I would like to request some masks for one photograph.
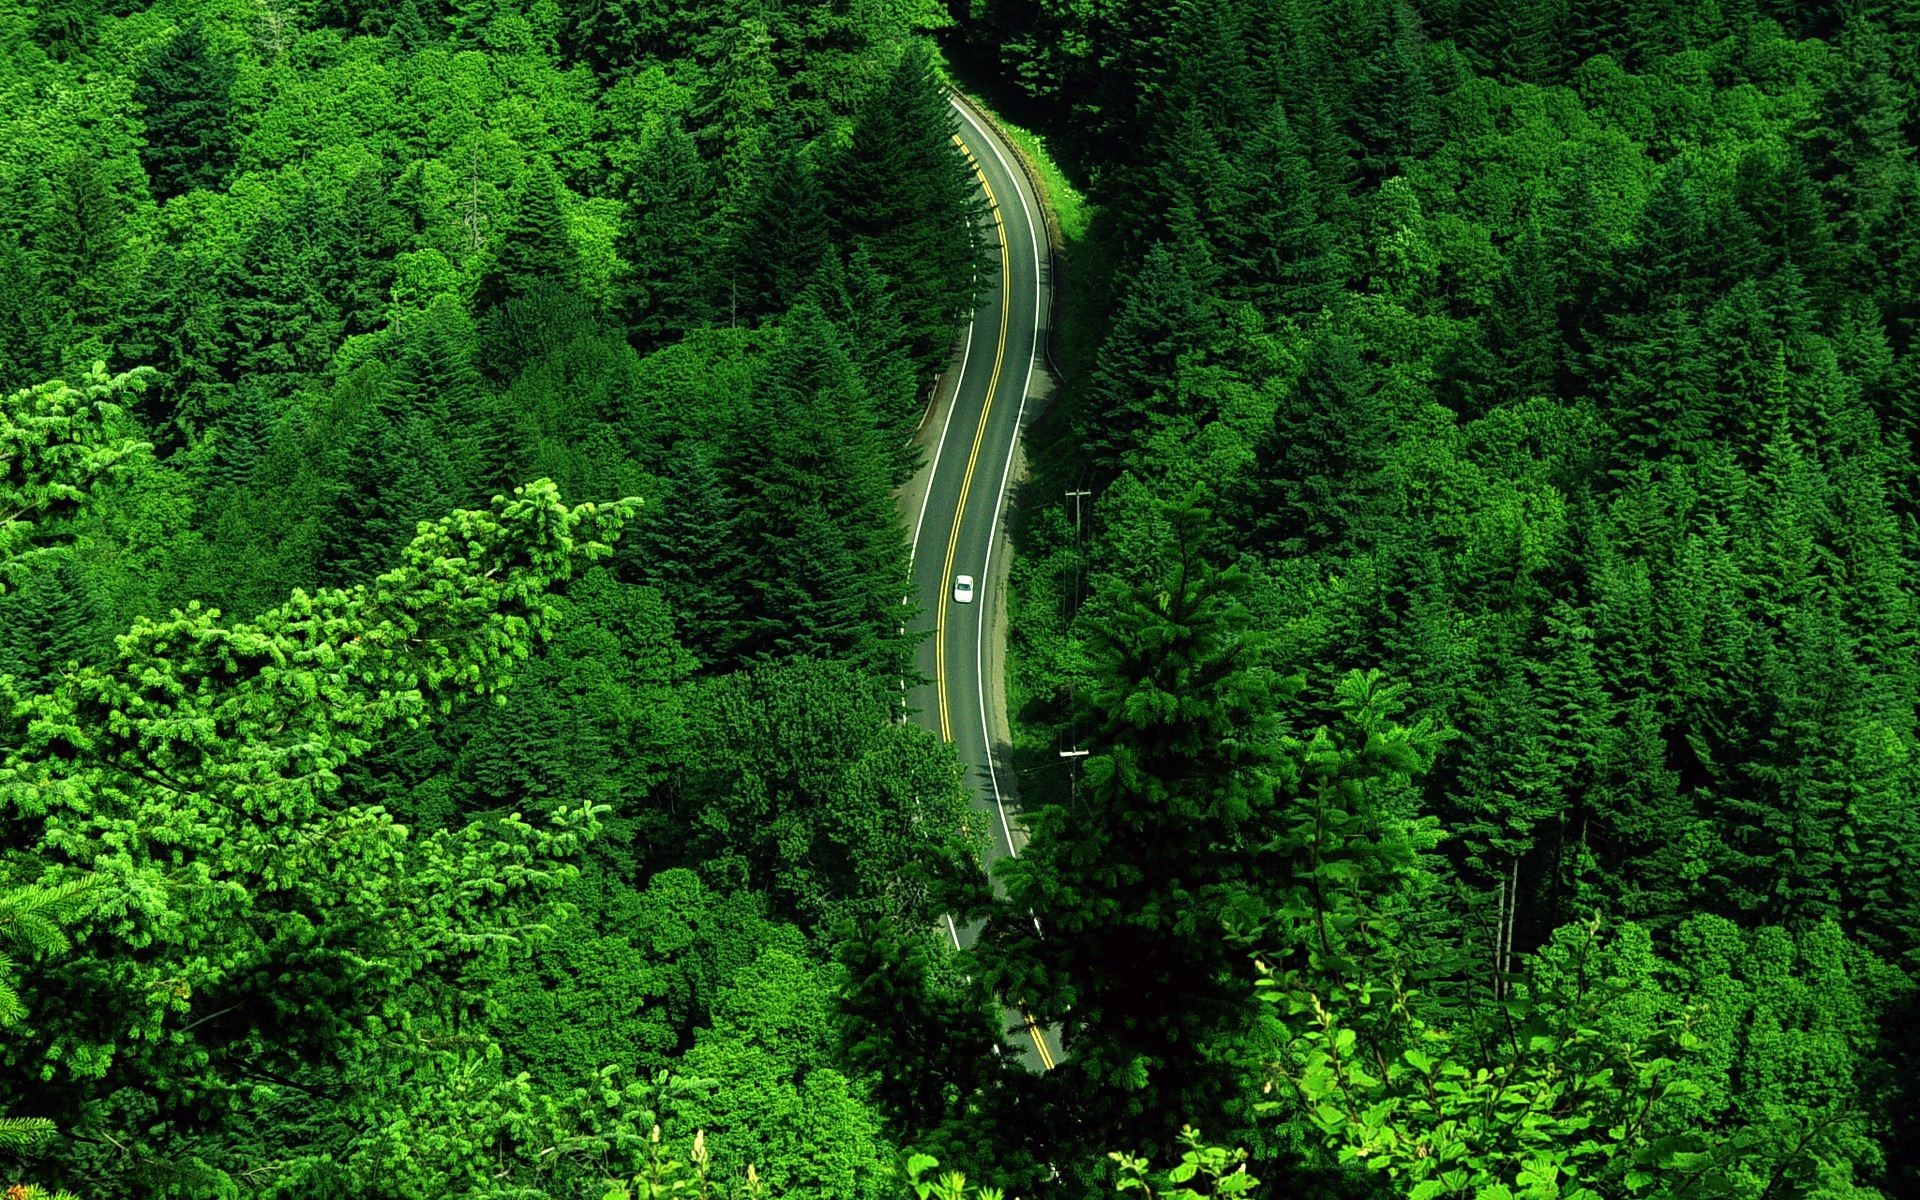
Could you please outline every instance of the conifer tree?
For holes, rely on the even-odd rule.
[[[1863,10],[1854,9],[1842,28],[1839,43],[1841,62],[1825,98],[1820,119],[1805,133],[1804,148],[1834,219],[1838,241],[1854,250],[1851,268],[1869,268],[1872,251],[1871,235],[1893,203],[1900,187],[1911,174],[1914,155],[1905,127],[1912,101],[1901,97],[1892,77],[1891,44],[1884,27]]]
[[[92,622],[97,619],[85,576],[69,558],[50,561],[39,569],[26,573],[16,586],[0,596],[0,674],[12,675],[27,686],[37,686],[63,671],[70,661],[84,658],[96,648]]]
[[[341,312],[346,336],[374,331],[384,322],[391,299],[395,256],[410,247],[410,231],[380,172],[371,167],[360,170],[348,181],[337,208],[326,207],[312,236],[319,254],[313,266],[323,280],[322,291]]]
[[[1089,382],[1087,402],[1079,414],[1079,437],[1099,468],[1112,473],[1124,468],[1128,455],[1145,442],[1170,401],[1165,393],[1182,358],[1196,353],[1211,342],[1213,320],[1211,301],[1195,280],[1193,262],[1206,251],[1189,243],[1160,243],[1151,249],[1126,286],[1112,325],[1101,344]]]
[[[1255,445],[1255,478],[1247,485],[1242,521],[1265,545],[1288,552],[1337,545],[1353,531],[1375,482],[1390,427],[1375,395],[1377,378],[1350,334],[1335,331],[1313,342],[1300,383],[1279,403],[1272,424]]]
[[[519,179],[510,216],[496,239],[490,263],[481,278],[475,297],[476,313],[488,314],[511,300],[521,298],[541,284],[564,285],[574,280],[578,265],[569,231],[566,202],[558,175],[544,154]]]
[[[271,218],[261,222],[234,258],[227,262],[220,278],[226,354],[232,365],[249,376],[266,379],[295,374],[317,374],[337,344],[344,324],[339,310],[322,291],[324,249],[313,240],[315,209],[304,204],[285,219]]]
[[[115,892],[70,930],[88,953],[45,962],[18,988],[27,1022],[9,1038],[7,1095],[33,1090],[51,1110],[77,1113],[73,1137],[58,1146],[64,1175],[108,1168],[94,1155],[95,1131],[114,1130],[142,1155],[177,1163],[190,1181],[228,1179],[261,1163],[198,1128],[248,1129],[247,1117],[298,1100],[313,1145],[333,1144],[393,1081],[379,1030],[424,1018],[429,991],[451,1009],[473,1001],[453,986],[489,947],[518,936],[540,918],[523,900],[558,879],[593,819],[581,813],[537,829],[514,816],[417,837],[382,810],[333,804],[339,769],[385,728],[430,720],[462,693],[493,692],[550,621],[548,590],[605,549],[637,502],[566,508],[543,481],[482,512],[463,512],[430,524],[374,587],[302,593],[242,625],[196,604],[121,635],[111,659],[62,676],[52,688],[10,701],[0,737],[0,794],[15,834],[50,883],[111,862]],[[275,1165],[291,1188],[306,1173],[298,1163]],[[169,888],[185,871],[203,886]]]
[[[69,308],[73,322],[83,330],[94,331],[110,317],[123,287],[127,244],[122,201],[114,195],[95,156],[80,152],[58,166],[48,184],[49,207],[35,241],[42,265],[42,278]]]
[[[1435,96],[1428,64],[1428,50],[1418,15],[1411,0],[1381,0],[1381,36],[1365,52],[1364,69],[1358,73],[1348,101],[1354,138],[1360,148],[1361,183],[1372,186],[1400,171],[1404,165],[1427,151],[1434,142]]]
[[[402,0],[387,34],[403,54],[414,54],[428,44],[429,38],[427,23],[423,17],[417,0]]]
[[[909,352],[923,376],[944,363],[953,323],[970,310],[975,294],[975,273],[983,260],[985,237],[977,217],[976,182],[952,139],[957,120],[934,74],[929,48],[914,42],[883,86],[876,88],[856,119],[847,152],[835,160],[829,179],[836,223],[844,241],[862,240],[877,269],[892,281],[897,311],[904,324]]]
[[[890,454],[840,332],[810,299],[804,299],[782,319],[779,345],[727,451],[726,468],[742,501],[740,526],[752,564],[746,575],[756,595],[747,615],[757,630],[741,652],[761,658],[824,650],[885,675],[899,666],[899,597],[905,594],[906,534],[889,494]]]
[[[1168,545],[1146,584],[1112,590],[1088,609],[1101,615],[1086,626],[1094,671],[1083,721],[1091,747],[1073,803],[1054,803],[1028,814],[1032,838],[1020,858],[1003,861],[1007,900],[996,907],[979,957],[1004,999],[1024,1005],[1044,1026],[1063,1021],[1068,1056],[1048,1079],[1081,1118],[1080,1136],[1096,1144],[1152,1145],[1171,1141],[1181,1120],[1220,1124],[1222,1107],[1238,1086],[1237,1067],[1227,1049],[1253,1018],[1251,962],[1240,940],[1277,881],[1260,879],[1256,851],[1280,833],[1275,794],[1280,747],[1276,708],[1288,687],[1264,657],[1264,637],[1250,627],[1244,599],[1249,581],[1236,569],[1211,566],[1207,510],[1189,504],[1167,510]]]
[[[836,256],[829,256],[811,288],[819,305],[844,331],[858,376],[863,382],[882,432],[897,443],[893,469],[894,484],[904,483],[918,468],[921,453],[912,436],[921,418],[925,403],[907,347],[907,334],[899,318],[896,299],[887,279],[875,266],[863,243],[856,243],[843,271]]]
[[[11,233],[0,233],[0,389],[11,390],[43,376],[48,365],[47,345],[51,331],[47,328],[48,308],[44,301],[43,285],[33,255],[19,245],[17,238]]]
[[[475,335],[472,322],[455,296],[437,296],[427,310],[408,324],[389,384],[388,410],[397,421],[424,417],[448,454],[456,490],[462,498],[478,501],[507,484],[515,465],[508,429],[475,362]]]
[[[739,505],[716,469],[711,451],[699,443],[686,440],[676,447],[668,462],[659,502],[652,504],[632,535],[631,546],[618,560],[622,570],[661,591],[675,616],[679,640],[709,668],[728,664],[744,632],[742,601],[747,585],[739,522]]]
[[[765,19],[756,13],[728,26],[699,54],[706,62],[705,89],[695,108],[690,130],[702,149],[702,157],[718,166],[717,182],[724,212],[735,219],[750,202],[765,172],[760,164],[777,156],[780,144],[794,140],[779,130],[786,85],[772,59],[773,40]]]
[[[1231,215],[1227,225],[1236,232],[1227,255],[1225,290],[1229,296],[1248,299],[1270,314],[1303,316],[1316,312],[1332,297],[1343,272],[1320,212],[1317,187],[1310,164],[1281,106],[1276,104],[1249,138],[1243,158],[1236,168],[1244,207]]]
[[[589,63],[601,74],[617,74],[632,70],[651,57],[661,57],[678,25],[671,8],[642,0],[587,0],[572,6],[562,44],[571,58]]]
[[[209,40],[204,26],[197,17],[180,30],[158,51],[138,80],[133,98],[143,114],[147,140],[141,154],[155,198],[164,200],[196,188],[219,186],[233,165],[235,132],[231,96],[235,75],[235,65]]]
[[[1494,286],[1492,304],[1481,317],[1480,336],[1464,340],[1455,368],[1460,377],[1461,418],[1471,420],[1502,404],[1515,403],[1537,396],[1556,396],[1560,390],[1564,348],[1561,342],[1558,309],[1560,287],[1543,233],[1537,223],[1530,223],[1514,245],[1507,267]]]
[[[1460,14],[1464,47],[1477,69],[1511,83],[1553,84],[1559,81],[1566,12],[1564,0],[1468,0]]]
[[[625,322],[637,345],[644,347],[666,341],[707,322],[711,314],[708,305],[713,289],[711,257],[715,241],[713,195],[707,171],[694,142],[676,119],[662,121],[642,140],[617,245],[630,270],[624,301]]]
[[[847,981],[838,1016],[839,1031],[849,1064],[879,1080],[876,1098],[901,1140],[953,1162],[960,1145],[949,1149],[930,1136],[943,1132],[959,1141],[967,1136],[958,1123],[969,1115],[968,1106],[989,1086],[1000,1051],[997,1007],[979,983],[956,975],[944,948],[923,932],[905,930],[896,921],[877,919],[846,924],[836,933],[836,957]]]
[[[796,150],[782,138],[775,138],[749,200],[730,233],[725,276],[715,280],[714,317],[730,325],[754,323],[787,311],[833,250],[827,214],[828,199],[811,169]]]

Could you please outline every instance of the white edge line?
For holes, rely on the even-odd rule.
[[[941,455],[957,405],[958,390],[964,381],[977,319],[970,318],[966,336],[963,342],[963,355],[950,400],[948,409],[934,453],[927,466],[926,486],[909,547],[909,591],[903,595],[901,603],[904,608],[910,603],[912,595],[912,570]],[[901,678],[902,703],[901,724],[907,721],[906,678],[903,674]],[[935,401],[937,402],[939,384],[936,383]],[[939,586],[943,588],[947,585],[943,579]],[[901,623],[901,635],[906,631]],[[934,604],[938,612],[938,599]]]
[[[927,484],[909,548],[909,573],[910,577],[917,547],[934,484],[938,465],[957,405],[958,390],[964,381],[977,319],[970,317],[967,335],[963,345],[963,358],[955,382],[954,391],[936,448],[928,467]],[[903,606],[910,600],[911,590],[903,598]],[[947,586],[943,579],[941,587]]]
[[[1037,239],[1033,214],[1018,176],[1000,151],[998,139],[957,102],[950,102],[968,124],[985,140],[1022,203],[1023,214],[1028,220],[1035,272],[1035,298],[1033,328],[1036,339],[1040,336],[1041,280]],[[982,737],[986,744],[986,757],[991,785],[1010,857],[1019,857],[1012,839],[994,764],[990,729],[986,714],[983,655],[985,642],[984,623],[986,606],[983,602],[977,613],[976,650],[976,689],[979,701]],[[1003,469],[999,492],[991,521],[986,556],[982,569],[982,579],[991,579],[991,562],[1010,477],[1011,462],[1019,439],[1036,353],[1030,352],[1014,429]]]

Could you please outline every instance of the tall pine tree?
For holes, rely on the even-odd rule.
[[[235,119],[231,95],[237,70],[223,51],[213,45],[202,22],[196,16],[155,54],[137,81],[133,97],[143,114],[147,143],[141,154],[155,198],[164,200],[197,188],[219,186],[232,166],[235,152]]]
[[[957,124],[944,91],[934,74],[930,48],[917,42],[908,49],[884,86],[876,89],[856,119],[850,143],[828,175],[836,222],[844,238],[862,240],[878,269],[892,281],[897,310],[906,332],[909,352],[923,375],[943,366],[954,324],[971,309],[985,242],[972,172],[951,139]]]

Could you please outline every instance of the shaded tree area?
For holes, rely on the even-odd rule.
[[[1920,20],[1908,3],[1184,0],[1172,5],[433,0],[139,6],[68,0],[0,9],[0,798],[10,822],[0,866],[0,1177],[114,1196],[962,1196],[914,1150],[1021,1195],[1237,1195],[1252,1185],[1312,1197],[1876,1197],[1911,1191],[1915,1169],[1916,553]],[[954,56],[1004,73],[1087,188],[1113,287],[1072,300],[1089,338],[1044,427],[1012,569],[1024,854],[990,880],[953,752],[898,717],[906,540],[891,493],[918,465],[906,438],[980,281],[984,229],[926,31],[946,27]],[[1025,1021],[1055,1033],[1056,1070],[1018,1065]]]
[[[973,293],[979,214],[924,30],[945,21],[931,5],[272,3],[184,10],[76,2],[0,12],[0,388],[0,793],[12,830],[0,861],[2,1184],[66,1185],[90,1196],[604,1196],[612,1183],[698,1164],[730,1189],[753,1178],[782,1196],[893,1198],[906,1186],[882,1072],[839,1037],[842,927],[890,928],[902,955],[924,944],[950,894],[977,880],[977,852],[952,751],[897,717],[907,542],[891,492],[917,465],[905,443]],[[916,976],[935,1011],[964,1011],[965,988],[943,961]],[[965,1079],[996,1080],[989,1030]]]
[[[1913,1187],[1908,1054],[1917,945],[1910,856],[1920,804],[1915,771],[1913,315],[1901,274],[1913,260],[1915,15],[1904,5],[1195,0],[1155,10],[1061,2],[983,5],[953,37],[959,55],[1030,97],[1049,144],[1084,182],[1115,284],[1089,301],[1101,336],[1046,427],[1014,563],[1013,676],[1028,689],[1015,742],[1040,759],[1080,746],[1120,763],[1039,788],[1032,847],[1007,876],[1043,932],[1010,910],[998,981],[1062,1022],[1070,1062],[1027,1112],[1158,1153],[1186,1108],[1255,1153],[1257,1174],[1314,1195],[1340,1188],[1325,1172],[1366,1167],[1386,1195],[1522,1194],[1544,1161],[1609,1195],[1661,1189],[1683,1150],[1733,1195],[1897,1195]],[[1155,619],[1172,619],[1180,592],[1149,568],[1196,487],[1220,519],[1204,554],[1246,580],[1242,640],[1307,686],[1276,702],[1269,779],[1292,778],[1284,740],[1346,719],[1333,682],[1375,668],[1404,690],[1404,721],[1447,730],[1374,826],[1443,834],[1352,901],[1249,899],[1234,965],[1153,972],[1148,949],[1079,957],[1082,937],[1121,935],[1084,914],[1103,901],[1132,926],[1162,908],[1140,891],[1182,878],[1183,865],[1122,866],[1180,846],[1192,820],[1123,852],[1117,839],[1183,808],[1169,799],[1129,822],[1131,796],[1176,787],[1177,768],[1133,776],[1133,731],[1086,707],[1108,684],[1117,595],[1142,589]],[[1664,1141],[1542,1125],[1534,1151],[1481,1130],[1449,1151],[1474,1170],[1457,1178],[1432,1167],[1462,1128],[1410,1113],[1431,1084],[1481,1070],[1558,1114],[1650,1111]],[[1618,1080],[1664,1056],[1698,1094],[1562,1086],[1583,1061]],[[1159,1021],[1206,1020],[1208,990],[1232,977],[1240,1032],[1155,1037]],[[1180,997],[1106,1025],[1115,993],[1143,999],[1160,973],[1181,979]],[[1525,1019],[1559,1050],[1497,1052],[1490,1022]],[[1119,712],[1206,719],[1139,683]],[[1234,878],[1227,840],[1194,852],[1213,883]],[[1181,699],[1198,706],[1205,674],[1187,666]],[[1184,1078],[1218,1098],[1168,1101]],[[1081,522],[1058,497],[1091,487]],[[1192,891],[1179,917],[1209,919]],[[1391,919],[1402,947],[1371,939]],[[1129,1129],[1117,1095],[1148,1121]],[[1234,977],[1256,955],[1271,973]]]

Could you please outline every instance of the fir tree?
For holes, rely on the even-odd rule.
[[[1225,290],[1229,296],[1248,299],[1270,314],[1302,316],[1317,312],[1332,297],[1343,273],[1320,212],[1317,190],[1311,167],[1283,109],[1276,104],[1250,138],[1242,161],[1237,166],[1238,188],[1244,207],[1227,222],[1236,233],[1227,250]]]
[[[411,55],[426,46],[429,40],[427,24],[421,13],[418,0],[402,0],[387,33],[401,53]]]
[[[36,240],[44,280],[69,308],[75,325],[88,330],[96,329],[111,316],[125,284],[125,262],[128,246],[121,200],[113,193],[95,156],[77,153],[59,166],[48,183],[49,206]]]
[[[1189,244],[1161,243],[1152,248],[1126,286],[1111,327],[1100,346],[1078,424],[1082,444],[1102,471],[1115,472],[1124,468],[1128,455],[1144,444],[1171,402],[1166,392],[1182,359],[1199,351],[1211,341],[1213,320],[1211,302],[1195,281],[1193,261],[1202,251]]]
[[[1559,82],[1566,12],[1564,0],[1468,0],[1460,15],[1464,47],[1475,67],[1506,82],[1548,84]]]
[[[649,507],[632,535],[632,546],[618,558],[620,569],[636,580],[660,589],[675,616],[679,639],[708,667],[728,664],[744,632],[742,598],[747,586],[739,523],[739,506],[715,467],[711,452],[697,442],[686,441],[677,446],[668,462],[660,498]]]
[[[0,233],[0,389],[11,390],[43,376],[49,367],[47,348],[50,332],[42,282],[33,255],[21,247],[12,233]]]
[[[676,119],[660,123],[642,140],[617,246],[630,271],[623,302],[627,327],[637,346],[646,347],[672,339],[707,322],[711,314],[708,305],[714,288],[711,256],[717,239],[713,224],[713,194],[705,164],[700,159],[696,145]]]
[[[1032,837],[1021,857],[1002,861],[1007,898],[995,906],[977,958],[1007,1001],[1023,1003],[1042,1024],[1062,1023],[1069,1056],[1047,1078],[1054,1097],[1072,1115],[1060,1128],[1063,1142],[1158,1148],[1171,1143],[1182,1120],[1223,1124],[1244,1070],[1230,1050],[1257,1018],[1248,936],[1252,927],[1311,889],[1325,902],[1368,885],[1375,868],[1319,839],[1351,839],[1371,818],[1358,810],[1366,785],[1323,731],[1296,773],[1287,766],[1276,710],[1300,682],[1279,677],[1244,605],[1250,581],[1237,570],[1208,564],[1209,515],[1191,502],[1165,508],[1166,545],[1143,583],[1116,586],[1088,610],[1100,616],[1084,623],[1092,672],[1083,724],[1091,749],[1073,798],[1028,813]],[[1364,722],[1373,732],[1368,752],[1381,753],[1401,735]],[[1336,858],[1343,865],[1336,885],[1307,883]],[[1348,805],[1355,811],[1330,832],[1328,812]],[[1331,804],[1322,787],[1346,797]]]
[[[521,298],[540,285],[566,285],[574,279],[579,265],[569,232],[566,201],[559,177],[545,156],[540,156],[521,178],[515,192],[510,216],[495,240],[492,256],[477,288],[475,306],[477,313],[488,314],[513,299]]]
[[[757,631],[742,652],[757,657],[783,657],[818,646],[884,674],[898,667],[900,598],[905,592],[905,532],[888,493],[890,455],[840,332],[811,301],[802,301],[781,322],[781,339],[726,457],[728,472],[743,500],[740,525],[753,563],[746,576],[756,595],[748,614]],[[807,554],[822,556],[810,565]]]
[[[406,419],[422,415],[445,445],[462,502],[482,502],[491,492],[509,485],[514,466],[510,434],[475,363],[475,331],[462,305],[454,296],[442,295],[407,326],[389,385],[391,412]]]
[[[1480,336],[1463,340],[1455,368],[1460,376],[1460,417],[1471,420],[1500,405],[1560,393],[1564,354],[1558,314],[1560,287],[1540,225],[1531,222],[1513,247],[1507,267],[1495,284],[1492,304],[1481,317]]]
[[[218,187],[233,164],[235,130],[230,98],[236,69],[223,52],[212,44],[202,23],[196,17],[158,51],[138,80],[132,97],[144,115],[147,142],[141,153],[155,198],[165,200],[198,187]]]
[[[1248,484],[1241,521],[1265,545],[1288,553],[1337,545],[1352,532],[1375,485],[1389,426],[1375,395],[1377,378],[1350,335],[1334,332],[1317,339],[1311,347],[1301,382],[1278,405],[1272,424],[1255,445],[1255,479]]]
[[[844,331],[857,373],[865,386],[882,432],[897,443],[892,476],[896,486],[906,481],[920,465],[921,450],[912,437],[923,413],[925,397],[918,385],[906,342],[907,335],[898,316],[895,296],[886,277],[876,268],[863,243],[856,244],[843,271],[836,256],[829,256],[810,290],[821,307]]]
[[[953,324],[972,308],[976,273],[983,259],[985,236],[977,219],[976,185],[970,169],[951,140],[957,124],[948,100],[934,73],[929,49],[918,43],[908,50],[884,86],[876,89],[856,120],[847,152],[837,158],[829,175],[835,220],[845,240],[862,240],[877,269],[891,280],[911,357],[924,375],[944,364]]]
[[[776,148],[764,162],[758,185],[730,233],[725,276],[715,281],[714,316],[730,325],[753,323],[780,314],[795,302],[833,249],[827,214],[827,198],[813,173],[796,150],[775,139]]]
[[[908,931],[888,919],[846,924],[836,933],[836,957],[847,978],[837,1021],[849,1065],[872,1073],[879,1082],[878,1101],[902,1138],[951,1162],[960,1148],[930,1144],[928,1136],[969,1115],[968,1102],[982,1093],[993,1076],[1001,1042],[996,1030],[997,1008],[978,983],[957,976],[945,961],[945,949],[922,931]],[[958,1128],[946,1131],[962,1139],[966,1135]]]
[[[1417,12],[1410,0],[1381,0],[1383,35],[1365,51],[1364,69],[1358,73],[1349,101],[1353,137],[1360,150],[1361,184],[1376,185],[1431,149],[1435,133],[1435,96],[1427,61],[1428,49]]]
[[[385,321],[391,300],[395,256],[410,247],[410,230],[402,213],[391,199],[386,180],[372,167],[357,172],[348,182],[337,209],[328,207],[312,236],[319,254],[314,267],[324,280],[323,292],[342,314],[345,336],[373,332]]]
[[[673,10],[646,0],[590,0],[573,6],[563,44],[570,58],[589,63],[602,74],[619,74],[668,50],[668,38],[676,31]]]

